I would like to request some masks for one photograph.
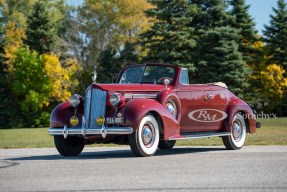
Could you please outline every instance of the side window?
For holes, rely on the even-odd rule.
[[[181,70],[180,79],[180,83],[183,84],[189,84],[188,71],[186,68],[182,68]]]

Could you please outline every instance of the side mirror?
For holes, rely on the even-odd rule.
[[[170,80],[168,79],[164,79],[164,84],[166,87],[167,90],[167,86],[171,85],[170,84]]]

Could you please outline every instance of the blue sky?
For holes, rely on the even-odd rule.
[[[256,24],[256,29],[258,30],[259,34],[262,34],[262,30],[265,23],[266,24],[268,25],[270,20],[270,14],[273,14],[274,16],[274,12],[272,11],[272,7],[277,7],[277,0],[246,0],[246,4],[250,5],[249,12],[250,14],[253,18]]]
[[[269,24],[270,18],[270,14],[273,14],[272,7],[276,7],[277,5],[277,0],[246,0],[246,4],[250,5],[249,12],[256,24],[256,29],[258,30],[259,34],[262,34],[262,31],[264,24]],[[66,1],[70,4],[77,5],[81,4],[82,1],[83,3],[83,0],[68,0]]]

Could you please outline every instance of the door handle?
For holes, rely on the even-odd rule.
[[[211,94],[207,94],[206,93],[205,98],[206,101],[211,99],[212,97],[213,99],[213,95]]]

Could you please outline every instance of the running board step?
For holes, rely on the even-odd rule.
[[[199,132],[197,133],[186,133],[181,135],[173,136],[169,137],[168,140],[180,140],[191,139],[202,138],[215,137],[228,136],[232,134],[229,132]]]

